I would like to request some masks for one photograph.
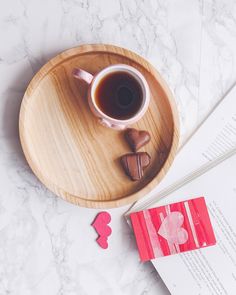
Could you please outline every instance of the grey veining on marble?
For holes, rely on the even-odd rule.
[[[52,194],[37,180],[30,170],[22,154],[18,136],[18,115],[22,96],[31,78],[43,64],[56,54],[68,48],[86,43],[111,43],[131,49],[151,61],[166,80],[174,94],[180,114],[182,140],[186,139],[191,132],[236,80],[236,1],[230,0],[184,0],[175,1],[153,0],[99,0],[9,0],[0,2],[0,167],[0,295],[43,295],[132,294],[168,294],[167,290],[150,263],[140,264],[134,238],[122,216],[127,207],[111,210],[113,233],[111,237],[109,250],[103,251],[95,244],[96,235],[90,225],[97,212],[96,210],[79,208],[63,201]]]

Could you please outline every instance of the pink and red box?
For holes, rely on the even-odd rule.
[[[204,197],[201,197],[193,199],[184,201],[146,210],[133,213],[130,216],[135,235],[141,261],[145,261],[161,257],[197,249],[217,244],[210,220]]]

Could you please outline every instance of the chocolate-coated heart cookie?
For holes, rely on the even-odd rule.
[[[149,132],[142,130],[140,130],[140,131],[133,128],[130,128],[125,131],[125,138],[132,150],[132,151],[137,152],[138,150],[149,142],[151,138]]]
[[[143,173],[144,168],[145,168],[150,164],[150,160],[151,158],[149,154],[145,152],[139,152],[137,153],[132,153],[126,154],[121,157],[121,163],[125,172],[127,176],[129,176],[131,180],[135,181],[139,180],[143,177],[144,171]]]

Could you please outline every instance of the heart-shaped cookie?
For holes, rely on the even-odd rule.
[[[162,236],[164,238],[171,244],[183,244],[187,242],[188,238],[188,233],[182,226],[182,225],[184,221],[184,217],[182,213],[180,212],[171,212],[170,214],[165,217],[158,231],[158,234]]]
[[[151,158],[149,154],[145,152],[139,152],[137,153],[132,153],[126,154],[121,157],[121,163],[126,174],[128,176],[134,181],[140,180],[143,176],[144,172],[143,170],[150,164],[150,160]]]
[[[149,132],[142,130],[140,130],[140,131],[133,128],[128,128],[125,132],[125,138],[132,150],[132,151],[137,152],[138,150],[149,142],[151,138]]]

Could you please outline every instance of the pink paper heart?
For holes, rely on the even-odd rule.
[[[110,223],[111,219],[111,217],[109,213],[107,212],[100,212],[96,217],[92,225],[95,229],[97,233],[101,236],[108,237],[110,235],[111,235],[112,230],[111,229],[109,225],[108,227],[108,223]]]
[[[107,212],[100,212],[96,217],[92,225],[98,234],[99,236],[96,241],[97,241],[98,245],[104,249],[107,249],[108,247],[108,236],[110,236],[112,231],[110,227],[109,225],[108,227],[108,223],[110,223],[111,219],[111,217],[109,213]]]
[[[166,216],[161,225],[158,231],[158,234],[165,238],[169,243],[174,244],[183,244],[187,242],[188,238],[188,232],[182,227],[181,227],[184,221],[184,217],[181,212],[171,212],[170,214]]]
[[[101,236],[99,236],[96,241],[97,241],[97,242],[101,248],[106,249],[108,248],[108,244],[107,237]]]

